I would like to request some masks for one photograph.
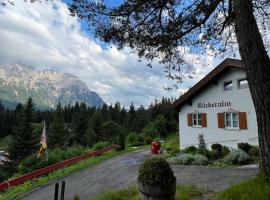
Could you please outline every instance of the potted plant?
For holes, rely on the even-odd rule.
[[[157,157],[153,157],[149,159],[148,159],[141,165],[139,169],[138,180],[138,185],[140,193],[141,200],[175,200],[176,184],[176,179],[171,168],[169,164],[165,159]]]

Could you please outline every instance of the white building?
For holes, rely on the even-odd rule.
[[[237,147],[237,143],[244,142],[255,145],[258,145],[258,134],[255,110],[246,78],[244,68],[240,60],[230,59],[226,59],[196,84],[176,101],[174,102],[174,106],[179,112],[179,119],[180,149],[193,145],[194,146],[198,146],[198,135],[203,134],[208,148],[210,148],[213,143],[220,143],[220,144],[235,148]]]

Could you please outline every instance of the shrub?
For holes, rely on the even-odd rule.
[[[137,133],[131,132],[127,137],[126,139],[127,143],[132,144],[138,142],[138,137]]]
[[[171,135],[166,139],[165,148],[168,154],[176,156],[175,155],[180,151],[179,144],[179,134],[177,133],[178,134],[173,134]]]
[[[185,165],[192,164],[194,160],[193,155],[189,154],[182,154],[182,155],[170,158],[167,159],[168,162],[172,164],[183,164]]]
[[[208,148],[206,148],[205,138],[204,140],[204,135],[203,134],[199,134],[198,139],[199,144],[198,147],[199,151],[204,151]]]
[[[147,144],[151,144],[152,140],[152,138],[148,136],[147,135],[144,139],[144,143]]]
[[[169,164],[165,159],[157,157],[153,157],[149,159],[148,159],[140,166],[139,171],[138,180],[142,182],[143,184],[150,185],[167,186],[174,182],[175,180],[175,176],[174,178],[173,172]]]
[[[144,142],[134,141],[136,142],[131,143],[132,148],[133,147],[140,146],[144,145]]]
[[[186,147],[184,151],[184,153],[189,153],[194,154],[198,152],[198,149],[194,146],[188,146],[190,147]]]
[[[230,153],[230,149],[226,146],[222,146],[222,157],[224,157]]]
[[[94,151],[102,149],[109,145],[109,143],[107,142],[103,142],[101,141],[93,145],[91,149]]]
[[[194,162],[193,160],[193,164],[200,165],[204,165],[208,164],[208,160],[206,156],[198,154],[197,154],[193,156]]]
[[[248,162],[249,160],[249,155],[245,152],[239,149],[231,151],[228,155],[223,158],[223,161],[228,164],[244,164]]]
[[[205,165],[209,162],[208,161],[207,157],[204,156],[199,154],[194,155],[188,154],[182,154],[182,155],[174,157],[168,158],[167,160],[169,163],[178,165],[181,164],[186,165],[190,164],[201,165]]]
[[[260,152],[259,154],[259,148],[256,146],[252,146],[249,150],[248,154],[253,157],[259,157]]]
[[[222,152],[222,145],[217,143],[216,144],[212,144],[211,147],[211,149],[216,151],[220,153]]]
[[[80,198],[76,193],[73,199],[74,200],[80,200]]]
[[[248,153],[250,148],[252,147],[250,144],[246,143],[239,143],[237,144],[239,149],[243,150],[244,152]]]
[[[49,152],[48,162],[45,158],[45,156],[38,159],[37,158],[37,154],[35,153],[32,154],[25,159],[20,162],[17,166],[17,168],[18,172],[23,174],[39,169],[48,165],[54,164],[58,162],[60,162],[66,159],[70,158],[83,154],[87,150],[80,146],[76,146],[78,147],[73,147],[68,149],[64,149],[56,148],[50,151]]]
[[[211,164],[214,166],[219,167],[226,167],[229,165],[222,160],[224,159],[220,159],[215,161]]]
[[[211,150],[213,151],[209,151],[208,155],[209,153],[208,158],[212,160],[216,160],[220,158],[221,158],[221,152],[220,152],[216,150]]]

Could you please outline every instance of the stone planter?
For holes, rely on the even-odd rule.
[[[176,177],[173,182],[169,185],[164,187],[158,186],[152,186],[143,184],[141,181],[137,180],[138,182],[138,186],[141,200],[175,200],[176,184]]]

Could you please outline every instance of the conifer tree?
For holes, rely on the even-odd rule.
[[[19,103],[16,108],[15,111],[14,118],[15,124],[12,131],[12,139],[8,149],[10,161],[16,163],[24,157],[23,152],[24,148],[26,148],[25,145],[25,141],[23,141],[24,127],[25,116],[24,115],[24,107],[23,105]]]
[[[78,122],[75,126],[75,131],[74,129],[75,137],[75,141],[80,144],[86,146],[87,144],[87,140],[86,135],[89,124],[87,114],[87,110],[86,105],[85,103],[81,103],[80,106],[80,110],[79,115]]]
[[[37,151],[38,143],[38,139],[36,135],[35,136],[33,132],[33,128],[32,124],[34,120],[34,105],[31,97],[30,96],[25,106],[24,115],[24,119],[23,140],[25,144],[23,151],[23,157],[26,157],[36,151]]]
[[[48,136],[48,144],[50,148],[59,147],[63,147],[66,141],[67,136],[68,132],[64,124],[64,120],[63,111],[60,102],[59,103],[57,106],[57,108],[54,114],[54,117],[50,127],[50,130]]]

